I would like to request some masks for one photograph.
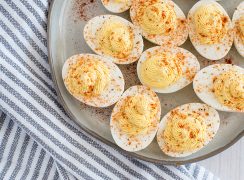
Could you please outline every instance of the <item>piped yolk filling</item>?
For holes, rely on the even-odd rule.
[[[69,66],[69,68],[67,77],[65,78],[65,82],[69,90],[74,96],[78,97],[82,96],[83,97],[92,97],[99,96],[107,87],[110,81],[110,72],[106,65],[102,62],[98,60],[81,58],[75,63]]]
[[[188,152],[193,151],[200,148],[204,146],[206,134],[206,126],[204,122],[203,123],[203,118],[196,113],[183,114],[176,111],[175,112],[171,114],[170,118],[167,122],[165,129],[163,133],[163,137],[165,144],[164,148],[163,150],[167,152],[180,153]]]
[[[97,39],[99,47],[104,54],[113,56],[114,57],[121,59],[128,57],[131,53],[133,48],[134,38],[133,32],[131,28],[119,22],[110,21],[106,21],[103,25],[98,31],[96,34]]]
[[[182,70],[181,63],[176,56],[170,53],[166,52],[164,52],[153,55],[146,60],[142,63],[140,72],[141,74],[142,82],[147,86],[157,88],[165,88],[171,85],[177,81],[182,75]]]
[[[177,26],[177,17],[173,7],[166,2],[161,0],[148,0],[146,1],[139,1],[140,5],[139,5],[137,10],[136,17],[137,18],[140,25],[144,31],[151,35],[160,35],[165,34],[163,35],[168,35],[173,32],[174,32]]]
[[[227,27],[228,17],[226,17],[216,5],[212,4],[205,4],[207,5],[203,5],[197,9],[194,15],[194,19],[195,29],[198,36],[198,38],[202,44],[215,44],[220,42],[227,33]]]
[[[118,121],[121,132],[131,136],[141,134],[146,134],[152,125],[153,127],[155,123],[155,116],[158,110],[158,109],[157,105],[153,102],[152,102],[146,97],[142,95],[136,95],[134,96],[130,96],[126,98],[119,112],[115,115],[115,119]]]
[[[226,72],[221,74],[222,75],[217,76],[213,83],[214,85],[213,90],[216,97],[219,102],[224,105],[229,107],[230,108],[235,110],[235,109],[243,111],[244,109],[244,75],[234,71],[230,71]]]

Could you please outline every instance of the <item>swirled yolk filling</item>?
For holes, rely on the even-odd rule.
[[[240,35],[243,45],[244,43],[244,14],[240,19],[238,25],[238,29],[240,33]]]
[[[149,100],[146,96],[140,95],[136,95],[134,96],[130,96],[126,98],[118,114],[115,116],[119,123],[119,126],[122,132],[128,134],[126,135],[131,135],[146,134],[149,128],[153,125],[156,113],[158,109],[157,104],[154,103]]]
[[[213,4],[207,4],[199,7],[196,11],[194,15],[194,19],[195,29],[198,36],[198,38],[202,44],[215,44],[220,42],[227,33],[227,28],[226,26],[228,21],[228,17],[225,16],[222,12],[220,8]]]
[[[94,59],[90,59],[80,58],[76,63],[72,64],[69,68],[67,77],[65,78],[65,82],[68,89],[75,97],[92,97],[99,96],[107,87],[110,81],[110,72],[106,65],[102,62],[98,60]]]
[[[103,25],[96,35],[98,42],[99,47],[103,53],[121,59],[128,57],[130,55],[133,48],[134,38],[134,36],[131,28],[119,22],[108,21],[103,24]]]
[[[224,105],[227,106],[232,109],[235,109],[243,111],[244,109],[244,75],[234,71],[230,71],[223,73],[215,78],[213,85],[213,90],[216,97],[219,102]]]
[[[160,53],[153,55],[144,61],[141,66],[141,70],[140,70],[142,82],[147,86],[157,88],[164,88],[169,86],[176,82],[182,75],[182,71],[181,64],[177,57],[176,56],[172,54],[167,52],[162,52],[164,53]]]
[[[181,153],[186,152],[193,151],[200,148],[204,146],[206,134],[207,134],[206,128],[206,124],[204,123],[203,118],[196,113],[193,113],[183,114],[177,111],[174,111],[171,115],[167,122],[163,135],[164,143],[165,141],[164,151],[170,152]]]
[[[146,32],[151,35],[159,35],[163,34],[167,35],[170,33],[174,32],[177,26],[177,17],[173,7],[166,2],[161,0],[150,0],[146,1],[142,1],[137,11],[136,15],[139,21],[139,23],[142,29]]]

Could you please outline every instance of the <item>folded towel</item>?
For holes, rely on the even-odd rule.
[[[211,179],[215,178],[212,173],[195,164],[174,167],[155,164],[142,161],[125,155],[95,139],[85,132],[80,129],[68,116],[57,98],[57,94],[52,81],[48,60],[47,49],[47,18],[49,5],[48,0],[21,0],[17,1],[9,0],[0,0],[0,110],[0,179]]]

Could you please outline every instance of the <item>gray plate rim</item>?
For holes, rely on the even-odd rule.
[[[50,46],[51,44],[51,37],[50,39],[51,32],[50,34],[51,30],[50,28],[52,23],[52,18],[51,20],[53,7],[56,1],[57,0],[53,0],[50,5],[48,12],[48,17],[47,38],[48,58],[48,59],[51,70],[51,74],[57,94],[58,97],[65,110],[71,119],[83,130],[95,138],[108,145],[116,149],[120,152],[125,155],[129,155],[130,157],[134,157],[144,161],[160,164],[167,165],[183,165],[185,164],[197,162],[211,157],[216,155],[222,152],[227,149],[233,145],[240,139],[244,136],[244,130],[240,133],[231,141],[225,145],[205,155],[187,160],[181,161],[176,160],[174,161],[169,161],[161,160],[150,158],[145,157],[132,152],[128,152],[120,148],[120,147],[113,143],[100,136],[100,135],[80,124],[73,114],[69,109],[65,102],[61,93],[58,87],[58,85],[56,79],[56,75],[54,69],[52,57],[52,54]]]

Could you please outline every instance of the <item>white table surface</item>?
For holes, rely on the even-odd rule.
[[[217,155],[203,161],[199,162],[199,164],[205,167],[216,175],[222,180],[244,180],[244,138],[240,140],[235,144],[223,152]]]

